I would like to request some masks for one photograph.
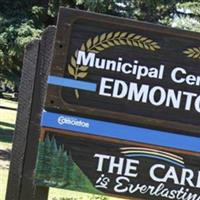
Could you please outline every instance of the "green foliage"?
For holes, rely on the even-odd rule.
[[[178,3],[176,9],[177,7],[177,13],[172,24],[172,26],[181,28],[182,29],[193,31],[200,32],[200,2],[196,0],[197,1],[185,1],[181,3]]]
[[[20,72],[22,64],[24,48],[27,43],[36,38],[40,37],[42,31],[42,27],[36,25],[37,19],[36,21],[37,12],[32,12],[32,7],[28,3],[30,2],[20,1],[7,1],[1,5],[0,10],[0,83],[6,82],[6,81],[10,83],[10,87],[15,85],[18,86]]]
[[[199,20],[200,16],[199,17],[200,13],[200,2],[198,1],[185,1],[181,3],[178,3],[177,5],[177,9],[182,10],[182,11],[184,15],[186,14],[190,14],[192,16],[193,14],[193,17],[197,17]]]
[[[19,78],[21,71],[24,48],[29,41],[39,38],[44,28],[51,24],[55,24],[59,6],[69,7],[106,14],[125,17],[162,24],[188,30],[200,31],[200,4],[199,0],[193,0],[191,1],[185,0],[129,0],[57,0],[6,0],[0,7],[0,83],[4,82],[9,83],[10,87],[18,86]]]
[[[52,17],[56,17],[60,6],[65,6],[63,7],[71,6],[69,7],[73,6],[72,7],[75,5],[73,1],[69,2],[71,1],[65,0],[49,0],[48,6],[48,10],[47,14]]]
[[[48,135],[47,136],[44,142],[39,142],[38,154],[35,173],[35,178],[36,184],[51,187],[56,187],[66,189],[79,190],[79,191],[95,193],[100,193],[99,191],[94,188],[92,184],[73,160],[70,152],[68,152],[65,150],[63,145],[57,145],[54,136],[50,139]]]

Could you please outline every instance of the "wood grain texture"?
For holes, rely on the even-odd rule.
[[[123,80],[128,83],[135,82],[140,86],[142,84],[147,84],[151,87],[158,85],[166,89],[170,89],[193,92],[199,94],[199,86],[189,86],[185,84],[176,84],[169,78],[172,70],[176,67],[182,67],[192,74],[198,75],[199,73],[197,66],[199,65],[199,60],[191,59],[184,55],[183,51],[189,47],[200,45],[199,34],[191,32],[178,30],[141,22],[85,12],[61,8],[59,17],[54,53],[51,71],[51,75],[64,77],[73,79],[68,70],[68,65],[71,61],[71,57],[74,56],[76,50],[81,48],[81,45],[85,43],[89,38],[93,38],[104,33],[117,32],[124,32],[133,33],[150,39],[158,43],[160,49],[152,52],[138,47],[123,46],[114,46],[98,53],[98,57],[103,58],[108,58],[112,60],[117,60],[118,56],[124,58],[124,61],[132,63],[136,59],[142,65],[159,68],[160,64],[165,64],[165,72],[163,80],[145,78],[138,80],[132,75],[125,75],[121,73],[114,72],[107,70],[98,70],[93,68],[89,68],[86,78],[78,80],[88,81],[93,83],[97,83],[97,91],[99,88],[100,77],[106,77]],[[66,112],[72,114],[128,124],[132,124],[144,127],[172,131],[182,134],[199,136],[200,132],[199,119],[199,113],[192,108],[190,111],[183,110],[185,98],[181,103],[180,109],[176,109],[164,106],[154,106],[149,103],[145,103],[130,101],[126,99],[118,99],[110,97],[103,97],[94,92],[83,91],[79,90],[80,99],[76,98],[74,89],[58,87],[49,84],[47,100],[45,105],[47,110],[62,112]]]
[[[48,188],[36,187],[34,183],[34,171],[37,153],[37,148],[39,139],[40,127],[41,114],[43,107],[47,84],[47,77],[49,73],[52,55],[53,44],[55,33],[55,27],[51,26],[46,29],[42,36],[41,40],[33,42],[27,46],[27,49],[25,53],[23,67],[20,90],[18,114],[16,124],[16,129],[13,144],[12,156],[11,163],[6,200],[25,200],[29,199],[46,200],[48,197]]]
[[[182,150],[178,149],[171,148],[160,146],[156,146],[149,144],[140,143],[131,141],[122,140],[111,138],[107,139],[106,137],[93,135],[80,133],[71,131],[65,131],[57,129],[43,127],[40,136],[40,141],[44,140],[47,131],[48,132],[55,132],[59,135],[63,136],[63,138],[66,134],[69,136],[71,136],[78,139],[78,138],[82,138],[86,140],[88,139],[92,139],[96,141],[105,142],[110,142],[117,145],[121,144],[122,145],[136,145],[141,147],[154,148],[155,148],[162,151],[173,151],[174,153],[183,154],[189,156],[194,156],[199,157],[200,155],[200,153],[187,151]]]
[[[16,123],[15,134],[14,133],[12,152],[8,183],[7,188],[6,200],[14,200],[18,199],[21,191],[21,185],[23,169],[23,165],[25,154],[27,138],[29,127],[31,112],[33,90],[34,90],[34,83],[36,72],[37,64],[37,60],[39,48],[39,40],[30,43],[26,48],[24,56],[22,74],[19,92],[19,98],[18,111]]]
[[[135,199],[138,198],[151,200],[157,199],[162,200],[166,200],[170,198],[164,198],[160,196],[157,197],[146,194],[141,194],[137,192],[133,194],[126,192],[121,194],[114,191],[115,181],[116,177],[123,176],[125,169],[125,162],[127,158],[139,160],[139,165],[137,169],[138,175],[136,178],[130,178],[130,183],[136,184],[156,186],[160,183],[151,179],[149,173],[151,167],[156,164],[161,164],[165,166],[165,169],[161,169],[156,172],[156,177],[163,177],[167,171],[168,167],[174,167],[176,171],[178,179],[180,180],[181,174],[181,168],[174,164],[167,161],[160,160],[159,158],[150,158],[141,156],[137,157],[126,157],[126,154],[123,154],[121,148],[128,147],[133,147],[146,148],[150,150],[161,150],[166,153],[170,153],[183,158],[185,168],[193,170],[194,173],[198,174],[200,157],[197,155],[189,155],[182,152],[177,152],[172,149],[161,149],[155,146],[148,147],[144,144],[134,143],[125,144],[127,143],[115,143],[108,141],[97,140],[94,138],[89,138],[79,137],[74,133],[65,132],[54,130],[46,130],[46,135],[48,134],[49,137],[54,137],[58,145],[62,145],[67,152],[69,152],[73,160],[79,167],[92,183],[94,187],[98,178],[103,174],[110,178],[109,186],[108,189],[99,189],[104,193],[113,196],[117,196],[123,198]],[[121,174],[117,174],[117,169],[116,167],[113,173],[109,172],[108,171],[110,165],[108,159],[104,159],[102,167],[102,172],[97,170],[98,163],[98,159],[93,156],[96,154],[101,154],[109,156],[115,156],[115,163],[119,163],[119,158],[124,158],[123,173]],[[178,190],[182,187],[189,188],[190,192],[200,195],[199,188],[192,187],[186,182],[185,186],[173,183],[173,179],[169,180],[165,184],[165,188],[169,188],[172,190]],[[197,176],[194,176],[192,180],[196,183]]]
[[[33,95],[33,100],[31,116],[31,122],[29,125],[29,131],[27,139],[27,146],[25,154],[26,154],[24,162],[23,175],[21,189],[22,187],[20,199],[25,200],[28,196],[30,200],[31,199],[43,200],[48,198],[48,188],[41,189],[43,188],[37,188],[34,183],[34,172],[36,160],[40,129],[41,114],[43,107],[46,92],[47,84],[47,78],[49,73],[52,55],[53,44],[55,33],[55,27],[50,25],[44,32],[41,39],[40,43],[40,47],[38,55],[38,65],[37,72],[35,81],[35,85]]]

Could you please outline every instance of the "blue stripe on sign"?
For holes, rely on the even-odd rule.
[[[48,84],[56,85],[60,86],[73,88],[78,89],[80,89],[90,91],[96,91],[96,89],[97,85],[94,83],[92,83],[84,81],[76,80],[65,78],[54,76],[49,76],[48,79]]]
[[[156,145],[185,150],[197,152],[200,152],[200,138],[198,137],[188,136],[167,132],[138,127],[108,122],[86,118],[78,117],[69,115],[65,115],[54,113],[44,111],[41,124],[43,127],[47,127],[60,129],[72,131],[94,135],[109,137],[144,143]]]

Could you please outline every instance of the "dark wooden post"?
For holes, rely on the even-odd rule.
[[[14,139],[10,169],[8,182],[7,189],[6,200],[30,200],[34,199],[41,200],[46,200],[48,197],[48,188],[40,187],[35,187],[33,177],[37,153],[38,139],[39,141],[40,126],[41,114],[43,106],[47,84],[47,77],[49,72],[52,54],[53,44],[55,33],[56,28],[52,26],[47,28],[44,32],[41,40],[36,40],[30,43],[27,47],[25,52],[21,82],[20,89],[18,113],[17,117],[15,134]]]

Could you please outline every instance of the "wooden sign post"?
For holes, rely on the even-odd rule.
[[[20,89],[18,109],[15,132],[13,143],[12,152],[11,162],[10,166],[8,183],[7,188],[6,200],[18,200],[47,199],[48,195],[48,188],[44,187],[37,187],[34,183],[34,172],[36,161],[40,130],[41,113],[43,108],[45,92],[47,87],[47,77],[49,73],[50,66],[54,39],[55,33],[56,28],[52,26],[47,28],[43,34],[41,40],[37,40],[30,43],[26,48],[23,64],[23,68],[21,80]]]
[[[199,90],[200,84],[199,66],[200,52],[200,35],[196,33],[178,30],[150,24],[74,10],[61,8],[59,14],[54,45],[50,73],[47,79],[48,67],[45,68],[45,78],[40,78],[41,82],[32,89],[33,95],[31,106],[27,114],[34,118],[29,117],[27,138],[33,138],[34,143],[28,142],[23,148],[23,167],[19,166],[21,171],[25,170],[19,183],[18,199],[23,199],[32,193],[33,199],[37,196],[46,200],[47,192],[42,192],[45,196],[41,197],[40,191],[44,191],[47,187],[54,187],[98,194],[104,194],[131,199],[179,199],[196,200],[200,199],[200,138],[199,134],[200,96]],[[15,161],[12,161],[7,198],[11,200],[12,183]],[[37,162],[35,162],[37,141],[38,136],[39,140]],[[41,94],[39,108],[37,102],[38,90]],[[42,102],[46,90],[46,97],[45,103],[42,111]],[[33,151],[33,156],[28,160],[27,156]],[[43,115],[39,126],[41,110]],[[33,130],[37,132],[33,137]],[[49,50],[53,50],[51,44]],[[36,185],[36,190],[32,188]]]

